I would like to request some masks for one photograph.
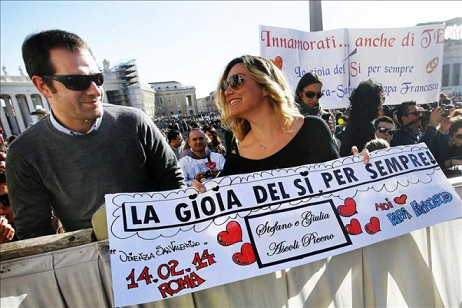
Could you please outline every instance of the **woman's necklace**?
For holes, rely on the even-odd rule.
[[[252,129],[250,132],[251,132],[253,137],[257,143],[258,143],[261,150],[266,150],[266,146],[265,146],[258,141],[258,140],[253,133]]]

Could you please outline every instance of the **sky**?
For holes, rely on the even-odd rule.
[[[61,29],[78,34],[89,44],[101,69],[103,59],[110,60],[110,67],[127,60],[136,59],[141,82],[177,81],[186,86],[195,86],[197,98],[205,97],[215,90],[217,83],[226,64],[234,58],[245,54],[260,55],[258,37],[260,25],[294,29],[309,32],[309,1],[303,1],[30,1],[1,1],[1,59],[1,67],[5,66],[9,75],[19,75],[19,65],[25,70],[21,54],[21,46],[27,34],[50,29]],[[412,27],[419,23],[447,20],[462,15],[462,1],[326,1],[322,0],[323,30],[345,28],[389,28]]]

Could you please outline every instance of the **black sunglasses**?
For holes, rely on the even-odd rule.
[[[456,134],[455,136],[457,139],[462,140],[462,134]]]
[[[239,90],[241,87],[243,83],[244,79],[237,74],[231,75],[228,79],[223,81],[222,84],[223,92],[225,92],[229,85],[233,90]]]
[[[307,98],[314,98],[316,96],[319,100],[323,95],[323,93],[321,92],[316,93],[311,91],[308,91],[304,93]]]
[[[11,205],[10,204],[10,203],[9,199],[8,194],[4,194],[6,195],[1,195],[0,197],[0,201],[2,205],[7,206]]]
[[[378,127],[377,130],[381,133],[388,133],[389,135],[393,135],[395,131],[384,127]]]
[[[66,88],[71,90],[78,91],[87,90],[90,86],[92,81],[98,86],[102,86],[104,82],[104,77],[102,73],[98,73],[91,75],[46,75],[41,77],[55,80],[61,82]]]
[[[415,111],[413,112],[409,112],[408,115],[409,115],[413,114],[417,116],[421,116],[421,112],[419,111]]]

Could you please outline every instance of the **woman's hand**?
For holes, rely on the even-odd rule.
[[[363,157],[363,160],[364,164],[368,164],[370,159],[369,151],[367,149],[363,149],[363,150],[360,155],[364,156]],[[352,150],[353,155],[357,155],[359,152],[358,148],[355,145],[354,147],[353,145]]]
[[[9,224],[7,219],[5,217],[1,217],[3,218],[0,218],[0,243],[6,243],[12,241],[13,237],[14,237],[15,231],[13,227]]]
[[[206,189],[204,185],[200,182],[195,179],[191,181],[191,186],[195,188],[199,193],[203,193],[206,192]]]

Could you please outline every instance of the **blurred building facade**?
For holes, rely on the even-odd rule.
[[[215,96],[215,92],[213,90],[209,95],[203,98],[198,98],[197,103],[198,113],[203,113],[218,112],[218,109],[214,101]]]
[[[462,29],[462,17],[458,17],[446,21],[445,38],[443,61],[442,84],[442,91],[450,96],[462,96],[462,81],[461,77],[462,71]]]
[[[194,115],[198,113],[198,108],[196,96],[196,89],[192,86],[184,86],[180,83],[176,81],[167,81],[163,82],[153,82],[149,83],[152,89],[156,91],[155,102],[156,109],[155,110],[155,116],[160,117],[181,116]]]

